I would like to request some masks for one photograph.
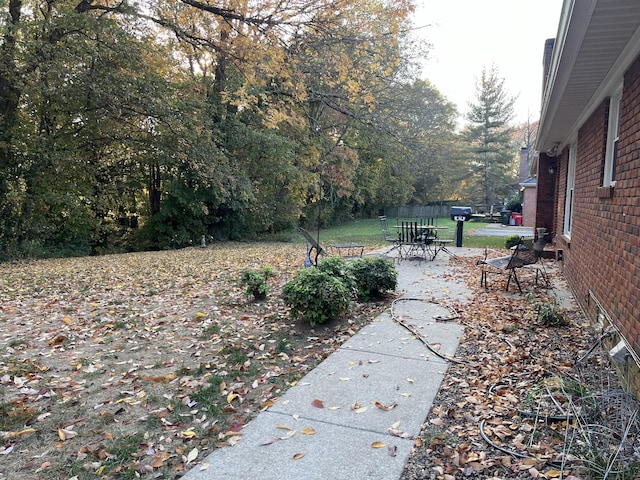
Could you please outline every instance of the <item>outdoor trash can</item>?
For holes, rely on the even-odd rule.
[[[511,216],[514,222],[514,225],[517,226],[522,226],[522,221],[523,217],[521,213],[519,213],[513,212]]]
[[[511,215],[512,212],[509,210],[505,210],[501,211],[501,221],[502,225],[509,226]]]

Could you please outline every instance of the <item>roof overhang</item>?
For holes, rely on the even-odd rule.
[[[564,0],[548,78],[543,93],[541,115],[536,146],[536,151],[554,153],[576,138],[578,129],[604,100],[619,90],[624,73],[640,52],[640,6],[637,0]]]

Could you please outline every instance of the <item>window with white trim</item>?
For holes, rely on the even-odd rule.
[[[571,235],[572,220],[573,214],[575,178],[576,156],[576,143],[571,143],[569,150],[569,158],[567,174],[567,179],[565,201],[563,234],[570,239]]]
[[[619,135],[620,106],[621,100],[621,87],[618,92],[610,98],[608,125],[605,159],[603,182],[603,186],[611,186],[615,185],[615,181],[617,154]]]

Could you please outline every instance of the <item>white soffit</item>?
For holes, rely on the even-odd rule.
[[[543,152],[551,149],[554,144],[564,145],[577,135],[577,130],[599,104],[620,86],[624,72],[640,52],[640,2],[636,0],[565,0],[551,65],[549,81],[545,89],[538,137],[537,150]]]

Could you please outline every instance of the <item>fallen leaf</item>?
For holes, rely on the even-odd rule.
[[[32,428],[27,428],[20,431],[14,432],[8,432],[3,435],[3,439],[5,439],[5,440],[14,438],[22,436],[28,434],[37,432],[36,431],[36,430]]]
[[[0,455],[6,455],[10,454],[13,450],[14,449],[14,445],[9,445],[0,450]]]
[[[306,455],[303,453],[296,453],[292,458],[294,459],[292,460],[297,460],[301,459]]]
[[[313,435],[317,432],[312,428],[310,427],[307,427],[301,430],[300,429],[300,433],[307,435]]]
[[[322,401],[318,399],[314,399],[316,400],[313,400],[312,405],[313,406],[317,408],[324,408],[324,405]]]
[[[274,438],[267,439],[260,443],[260,446],[265,446],[270,445],[280,440],[280,438],[278,437],[272,437]]]
[[[229,393],[227,397],[227,403],[229,404],[233,403],[231,402],[240,396],[239,395],[235,393]]]
[[[77,436],[77,432],[74,431],[70,429],[65,429],[59,428],[58,431],[58,436],[60,440],[65,441],[74,437]]]
[[[187,466],[197,458],[199,453],[197,448],[193,448],[188,454],[186,458],[188,460],[185,462]]]
[[[373,442],[371,445],[372,448],[383,448],[387,446],[387,444],[381,441],[375,441],[377,442]]]
[[[278,438],[281,440],[285,440],[290,438],[294,436],[296,432],[295,430],[292,430],[288,432],[288,433],[281,437]]]
[[[388,406],[384,405],[380,402],[377,401],[373,404],[378,408],[385,411],[389,411],[397,407],[397,403],[395,403],[395,402]]]

